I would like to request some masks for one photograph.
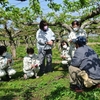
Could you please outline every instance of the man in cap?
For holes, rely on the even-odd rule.
[[[71,90],[73,90],[77,92],[82,92],[84,87],[86,88],[90,88],[90,87],[98,85],[100,82],[100,60],[98,56],[93,49],[86,45],[86,38],[82,36],[80,36],[75,39],[77,40],[74,40],[75,46],[76,46],[76,50],[74,55],[71,61],[71,65],[69,66],[70,86]]]

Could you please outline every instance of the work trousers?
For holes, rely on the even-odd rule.
[[[70,83],[74,85],[80,85],[81,86],[86,85],[88,88],[89,85],[90,84],[90,87],[92,86],[100,83],[100,80],[95,80],[88,77],[88,78],[86,82],[88,83],[84,84],[84,80],[79,74],[79,73],[83,73],[83,71],[78,68],[73,66],[69,66],[69,73]],[[91,82],[91,84],[89,83],[90,82]],[[87,74],[86,72],[85,74]],[[88,81],[89,80],[89,82]],[[87,85],[88,85],[88,86],[87,86]]]
[[[40,49],[39,51],[39,55],[40,65],[40,73],[44,74],[45,73],[53,71],[52,70],[52,50],[51,49],[47,50]],[[45,63],[46,63],[46,64],[45,65]]]
[[[29,78],[34,76],[37,77],[37,75],[40,69],[39,65],[38,67],[25,71],[24,69],[24,73],[28,75],[26,76]]]

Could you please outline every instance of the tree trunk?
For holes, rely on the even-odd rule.
[[[28,37],[29,36],[25,36],[25,40],[26,48],[29,46]]]
[[[12,56],[15,60],[16,57],[16,45],[15,47],[13,43],[11,46],[11,50]]]

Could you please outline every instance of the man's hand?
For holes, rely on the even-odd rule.
[[[38,67],[38,64],[33,64],[32,63],[31,68],[35,68]]]
[[[38,64],[36,64],[35,67],[38,67]]]
[[[62,55],[61,54],[61,58],[63,58],[63,59],[67,57]]]
[[[7,64],[11,63],[12,61],[13,60],[9,59],[7,60]]]
[[[72,43],[74,41],[71,40],[68,42]]]
[[[53,41],[52,40],[48,42],[45,44],[52,45],[53,45]]]
[[[33,64],[32,63],[31,68],[35,68],[35,65]]]

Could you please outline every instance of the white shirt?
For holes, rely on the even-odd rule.
[[[1,56],[0,57],[0,70],[5,69],[7,66],[7,58],[5,58]]]
[[[69,33],[68,37],[68,41],[73,40],[71,39],[75,39],[79,36],[82,36],[87,37],[86,31],[80,28],[78,31],[78,32],[73,31],[70,33]]]
[[[31,66],[32,64],[37,65],[39,66],[40,64],[40,62],[37,55],[35,54],[34,53],[32,57],[26,56],[24,57],[23,62],[23,70],[26,71],[33,69],[32,68]]]
[[[68,49],[63,50],[65,49],[62,50],[61,55],[66,57],[65,60],[71,60],[71,58],[69,54],[69,47],[66,48]]]
[[[77,32],[73,31],[72,32],[68,34],[68,42],[72,40],[78,38],[76,37],[82,36],[87,37],[86,31],[80,28]],[[72,48],[75,48],[75,46],[73,42],[71,42],[70,45]]]

